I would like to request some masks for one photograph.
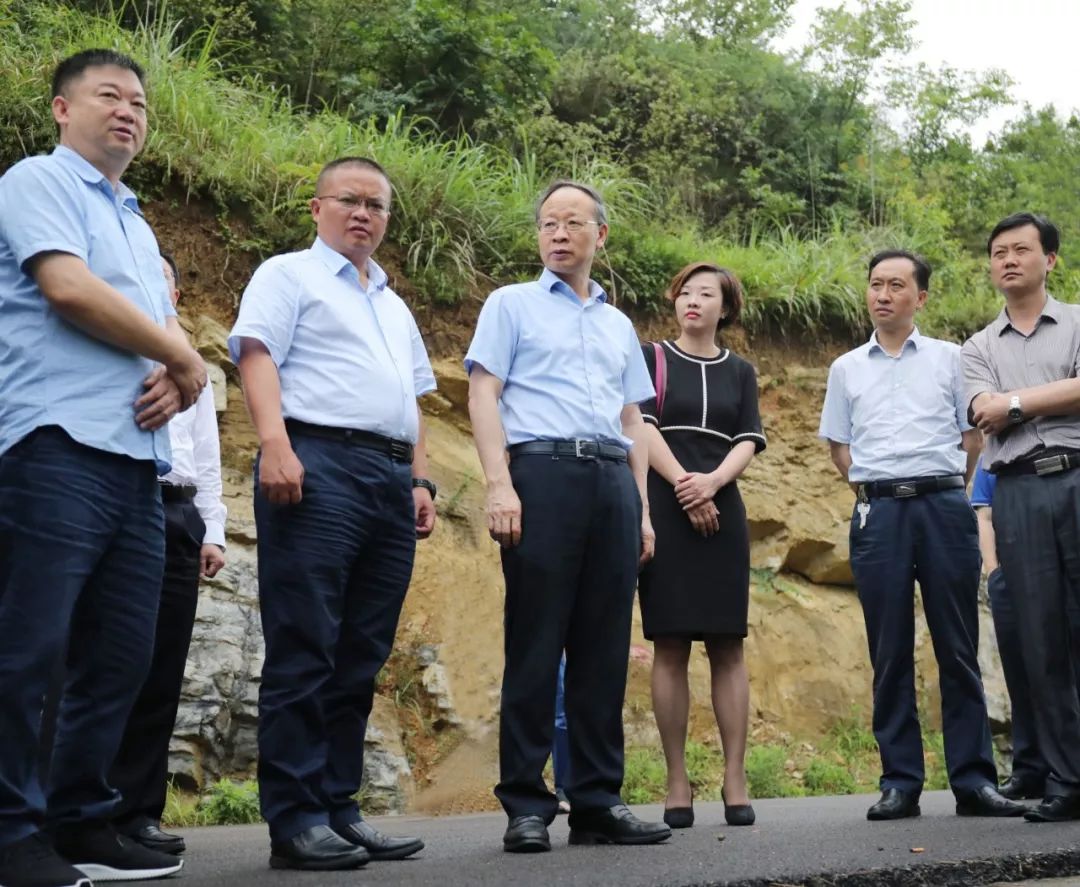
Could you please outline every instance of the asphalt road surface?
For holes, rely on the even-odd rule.
[[[268,868],[269,845],[265,826],[222,827],[184,830],[188,845],[185,868],[176,887],[279,887],[359,884],[431,887],[502,885],[548,887],[555,885],[616,885],[620,887],[764,887],[768,885],[811,885],[815,887],[901,887],[951,887],[1080,875],[1080,823],[1034,824],[1018,819],[957,818],[949,792],[924,793],[921,818],[881,823],[867,822],[864,812],[877,796],[761,800],[754,803],[759,822],[751,828],[730,828],[724,823],[722,804],[698,803],[696,827],[676,832],[670,843],[649,847],[569,847],[566,842],[568,830],[564,816],[551,827],[553,852],[534,855],[509,855],[500,850],[505,817],[493,814],[430,818],[408,816],[373,819],[372,823],[389,833],[420,835],[427,847],[411,860],[370,864],[351,873],[278,872]],[[635,808],[642,818],[659,818],[659,806]]]

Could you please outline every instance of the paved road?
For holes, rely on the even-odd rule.
[[[938,792],[923,795],[922,818],[891,823],[869,823],[864,812],[875,796],[763,800],[755,803],[759,823],[750,829],[725,826],[721,804],[698,804],[698,825],[677,833],[670,843],[655,847],[569,847],[564,817],[552,827],[553,853],[520,857],[500,852],[504,817],[490,814],[439,818],[395,817],[372,821],[387,832],[422,835],[427,849],[410,861],[370,864],[357,872],[326,874],[272,871],[267,867],[268,845],[264,826],[225,827],[187,830],[188,852],[182,887],[279,887],[358,884],[433,887],[488,885],[547,887],[554,885],[617,885],[621,887],[761,887],[768,885],[812,885],[818,887],[885,887],[915,885],[955,887],[1080,874],[1080,823],[1033,824],[1018,820],[971,819],[954,816],[951,794]],[[659,807],[642,807],[638,815],[657,817]]]

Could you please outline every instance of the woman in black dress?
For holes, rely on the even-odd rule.
[[[756,374],[751,364],[716,344],[718,330],[736,321],[742,306],[741,286],[733,272],[708,263],[693,263],[677,273],[665,296],[673,302],[680,333],[676,340],[644,346],[646,360],[657,382],[658,400],[641,405],[649,431],[649,503],[656,536],[656,555],[641,574],[639,590],[645,636],[655,644],[651,697],[667,763],[666,823],[677,828],[693,824],[692,796],[684,757],[689,709],[688,667],[692,640],[703,640],[710,663],[713,707],[724,751],[725,769],[722,795],[729,824],[752,824],[755,816],[748,797],[744,765],[749,711],[749,685],[743,654],[749,595],[749,538],[744,507],[735,482],[765,443],[758,410]]]

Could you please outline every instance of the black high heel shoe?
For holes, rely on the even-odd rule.
[[[665,808],[663,818],[664,823],[673,829],[691,828],[694,824],[693,793],[691,789],[691,804],[687,807]]]
[[[752,805],[748,804],[738,805],[728,805],[724,793],[724,789],[722,786],[721,795],[724,806],[725,819],[728,825],[735,826],[750,826],[754,824],[756,820],[756,815]]]

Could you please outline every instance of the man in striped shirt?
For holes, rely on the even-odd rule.
[[[1019,212],[997,223],[988,240],[991,279],[1007,302],[997,318],[965,343],[962,354],[969,419],[985,433],[984,465],[998,478],[992,519],[1005,580],[1015,604],[1023,660],[1030,687],[1038,742],[1050,768],[1044,801],[1025,815],[1030,821],[1080,820],[1080,710],[1067,612],[1070,600],[1075,604],[1080,593],[1080,470],[1080,353],[1080,307],[1060,303],[1047,292],[1046,281],[1055,264],[1060,240],[1057,228],[1043,217]]]

